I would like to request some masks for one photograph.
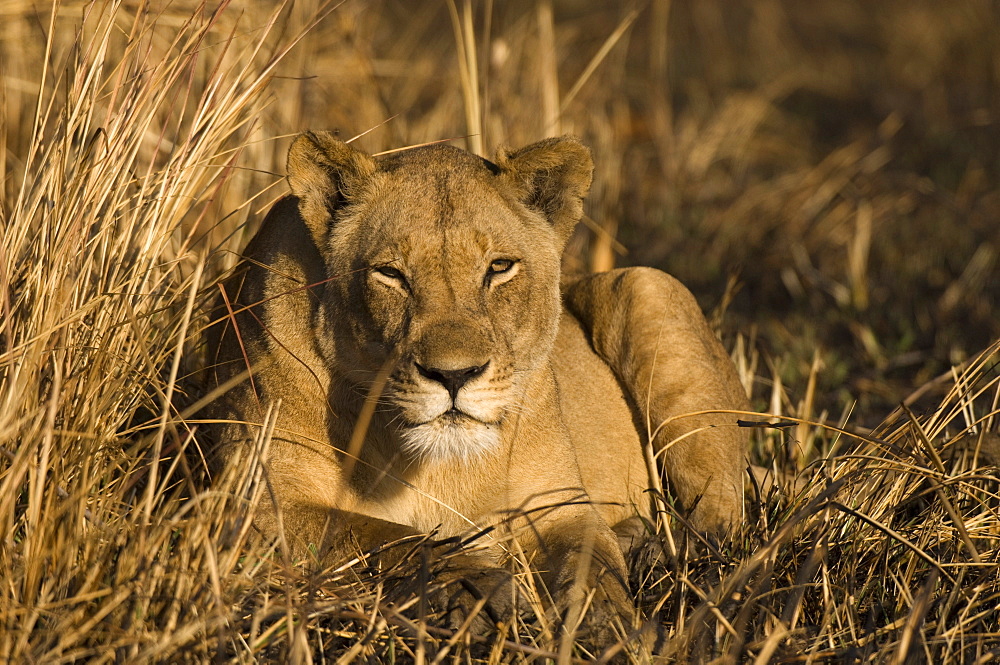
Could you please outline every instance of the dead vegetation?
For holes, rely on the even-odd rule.
[[[485,641],[423,622],[418,593],[391,596],[393,570],[375,574],[359,559],[322,571],[254,541],[244,517],[261,477],[250,459],[243,477],[210,487],[199,419],[204,305],[270,202],[285,192],[280,177],[288,135],[306,127],[339,128],[371,151],[454,137],[478,150],[574,131],[594,148],[598,171],[586,229],[576,239],[570,264],[652,263],[691,284],[717,318],[760,411],[775,415],[769,427],[756,427],[751,457],[780,481],[748,496],[748,525],[730,543],[686,549],[679,518],[656,534],[672,554],[654,562],[637,555],[632,583],[643,609],[662,626],[661,652],[668,661],[985,663],[1000,657],[1000,493],[996,413],[1000,399],[997,242],[1000,97],[1000,14],[987,0],[862,2],[757,0],[649,3],[633,10],[568,0],[501,3],[409,3],[386,1],[245,8],[181,1],[163,7],[130,2],[64,3],[52,8],[14,2],[0,6],[0,226],[0,660],[7,662],[533,661],[587,659],[585,650],[564,651],[544,623],[527,618]]]

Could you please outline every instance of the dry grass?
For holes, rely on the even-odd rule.
[[[522,143],[556,132],[578,132],[594,149],[598,170],[586,230],[575,239],[570,263],[652,262],[684,278],[716,313],[757,405],[783,421],[755,431],[752,461],[770,467],[782,483],[748,499],[748,526],[730,543],[634,564],[634,587],[644,609],[663,626],[665,656],[676,661],[986,662],[1000,658],[1000,492],[996,414],[1000,399],[997,242],[1000,98],[1000,14],[986,0],[890,0],[871,12],[863,0],[650,2],[636,13],[582,2],[281,4],[268,11],[181,1],[163,6],[121,2],[0,5],[0,224],[0,662],[467,660],[507,661],[557,659],[558,648],[538,622],[519,623],[486,643],[424,625],[415,598],[385,595],[394,586],[355,560],[330,571],[294,565],[249,537],[246,501],[259,477],[250,459],[243,477],[209,487],[198,417],[203,306],[269,203],[284,191],[279,177],[288,135],[305,127],[340,127],[370,151],[471,134],[470,149]]]

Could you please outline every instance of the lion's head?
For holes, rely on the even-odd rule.
[[[582,200],[589,188],[593,168],[589,151],[573,138],[548,139],[513,152],[500,151],[494,163],[449,146],[428,146],[375,158],[351,147],[329,133],[319,132],[300,135],[290,150],[287,175],[301,213],[326,264],[328,280],[318,292],[320,300],[318,330],[322,352],[342,380],[364,394],[383,368],[390,369],[383,396],[395,409],[404,447],[415,457],[470,457],[496,446],[500,425],[523,408],[523,381],[548,362],[560,318],[559,275],[561,252],[582,211]]]

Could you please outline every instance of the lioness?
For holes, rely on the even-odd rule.
[[[649,269],[628,269],[576,278],[560,278],[560,254],[581,214],[594,169],[588,149],[571,137],[547,139],[489,161],[452,147],[432,145],[374,158],[321,131],[297,137],[287,158],[291,195],[274,205],[224,289],[216,324],[214,379],[218,386],[249,375],[217,403],[219,451],[229,464],[248,455],[269,405],[278,411],[265,461],[269,493],[256,513],[256,526],[335,559],[421,533],[458,538],[495,525],[492,548],[449,559],[441,578],[473,583],[500,608],[510,601],[510,576],[501,566],[514,538],[539,571],[557,610],[579,621],[586,594],[595,590],[589,625],[600,633],[610,615],[632,623],[635,611],[626,589],[625,560],[612,526],[651,513],[643,443],[652,427],[672,489],[696,527],[722,534],[741,519],[744,439],[733,417],[702,411],[745,408],[746,398],[733,367],[688,291],[666,274]]]

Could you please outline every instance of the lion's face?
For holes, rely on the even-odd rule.
[[[356,204],[344,208],[329,237],[328,274],[338,277],[328,287],[324,305],[326,321],[336,332],[338,355],[372,379],[386,363],[393,363],[384,392],[386,400],[398,410],[403,439],[412,454],[437,456],[469,456],[494,445],[497,426],[519,400],[518,378],[546,360],[554,338],[559,308],[558,271],[561,241],[544,218],[505,198],[489,181],[495,178],[483,165],[479,174],[464,162],[470,157],[456,150],[436,149],[432,162],[376,174]],[[466,168],[445,169],[448,156]]]
[[[320,168],[312,174],[313,189],[301,184],[290,156],[290,179],[332,278],[322,291],[320,310],[325,355],[346,371],[343,378],[364,393],[387,371],[382,401],[395,410],[403,444],[414,457],[466,458],[493,448],[498,441],[500,424],[525,409],[524,383],[548,362],[559,319],[559,259],[566,237],[579,215],[580,201],[589,184],[591,165],[587,151],[574,141],[545,142],[508,156],[500,155],[497,167],[454,147],[421,148],[377,161],[327,136],[312,135],[306,162]],[[326,179],[328,187],[315,187],[316,177]],[[316,190],[324,200],[316,207]]]

